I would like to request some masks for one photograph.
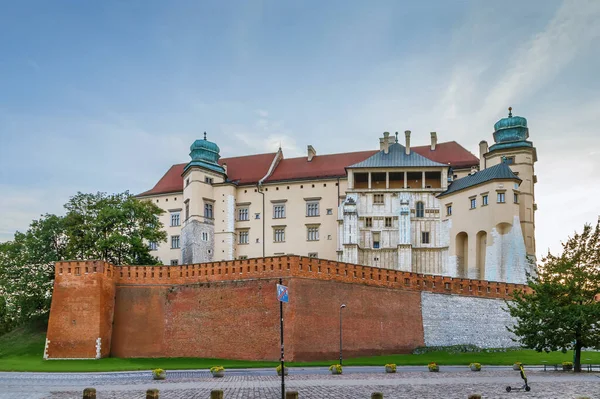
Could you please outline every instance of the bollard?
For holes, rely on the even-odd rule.
[[[224,398],[224,394],[222,390],[211,390],[210,399],[222,399]]]
[[[83,392],[83,399],[96,399],[96,389],[94,388],[85,388]]]
[[[371,399],[383,399],[383,393],[379,392],[374,392],[373,394],[372,392]]]
[[[287,391],[285,397],[287,399],[298,399],[299,397],[299,395],[297,391]]]
[[[479,394],[472,394],[468,396],[468,399],[480,399],[483,397]]]
[[[159,399],[159,390],[157,389],[148,389],[146,393],[146,399]]]

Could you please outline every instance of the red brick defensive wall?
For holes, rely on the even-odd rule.
[[[421,293],[425,291],[441,294],[488,298],[508,298],[514,290],[525,288],[519,285],[411,273],[295,256],[284,256],[177,266],[116,266],[100,261],[80,261],[58,262],[55,267],[55,282],[44,358],[157,357],[199,357],[262,360],[277,360],[279,356],[279,304],[276,297],[276,285],[281,277],[290,290],[290,303],[284,304],[286,361],[334,359],[339,356],[339,307],[344,302],[344,357],[410,352],[415,347],[424,345],[423,320],[421,310]]]

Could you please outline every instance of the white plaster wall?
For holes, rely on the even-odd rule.
[[[445,346],[465,344],[471,344],[483,348],[498,348],[519,346],[511,339],[515,337],[505,327],[514,325],[514,319],[504,310],[506,306],[503,300],[422,292],[422,313],[424,333],[424,341],[426,346]]]
[[[521,228],[521,224],[518,216],[514,216],[512,228],[507,234],[500,234],[495,226],[491,231],[492,244],[486,248],[485,279],[491,281],[504,281],[509,283],[526,284],[526,272],[530,267],[527,261],[526,253],[526,249]]]

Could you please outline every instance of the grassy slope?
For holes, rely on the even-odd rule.
[[[44,361],[42,357],[45,340],[43,325],[39,324],[21,328],[0,337],[0,371],[52,371],[56,372],[77,371],[106,371],[147,370],[160,367],[167,370],[182,369],[201,369],[219,365],[229,368],[274,367],[278,362],[259,362],[213,359],[185,358],[151,358],[129,359],[109,358],[98,360],[60,360]],[[376,365],[381,366],[387,363],[395,363],[399,365],[425,365],[432,361],[442,365],[467,365],[472,362],[478,362],[484,365],[512,365],[516,360],[528,364],[540,364],[545,359],[549,364],[572,361],[572,352],[544,354],[529,350],[495,353],[467,353],[451,354],[444,352],[437,352],[420,355],[395,355],[344,359],[344,365]],[[327,366],[338,361],[328,361],[297,363],[289,363],[288,366]],[[594,364],[600,364],[600,352],[587,352],[582,354],[582,362],[587,363],[585,359],[590,358]]]

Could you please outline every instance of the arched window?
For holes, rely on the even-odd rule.
[[[424,206],[423,202],[420,201],[416,203],[416,217],[424,217]]]

